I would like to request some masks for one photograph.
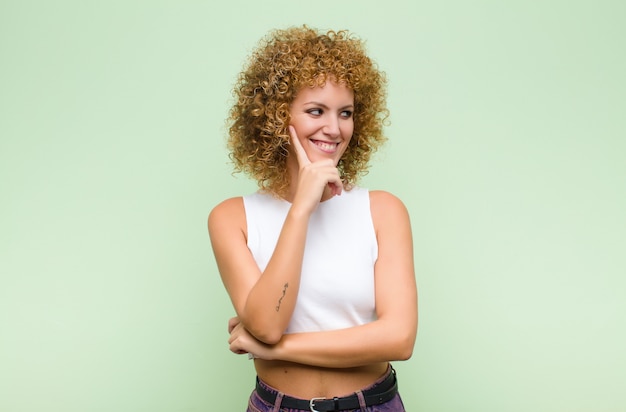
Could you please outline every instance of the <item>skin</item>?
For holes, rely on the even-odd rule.
[[[291,104],[290,145],[287,166],[292,184],[287,199],[291,204],[273,255],[262,274],[246,245],[247,233],[242,197],[229,199],[216,206],[209,216],[209,231],[219,271],[237,314],[228,324],[230,350],[237,354],[254,353],[256,372],[262,380],[288,394],[302,398],[343,396],[369,385],[385,373],[389,360],[407,360],[412,354],[417,328],[417,294],[414,275],[411,228],[407,210],[398,198],[384,191],[370,191],[371,212],[380,253],[374,268],[377,320],[367,324],[340,330],[306,333],[284,334],[296,303],[309,218],[319,203],[342,193],[343,187],[336,165],[348,146],[354,127],[353,111],[354,93],[344,85],[329,81],[321,87],[301,89]]]

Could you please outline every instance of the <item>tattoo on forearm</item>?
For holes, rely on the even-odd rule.
[[[280,308],[283,298],[285,297],[286,291],[289,285],[287,284],[289,283],[285,283],[284,286],[282,293],[282,295],[278,301],[278,305],[275,308],[277,312],[281,309]]]

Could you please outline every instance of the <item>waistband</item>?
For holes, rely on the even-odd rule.
[[[332,411],[340,411],[360,408],[359,393],[360,392],[364,400],[366,406],[373,406],[385,403],[393,399],[398,392],[398,386],[395,371],[391,366],[385,377],[373,386],[345,397],[301,399],[285,395],[282,396],[280,407],[284,408],[306,410],[315,412]],[[279,395],[277,391],[269,389],[268,386],[257,377],[256,387],[256,391],[259,397],[274,406]]]

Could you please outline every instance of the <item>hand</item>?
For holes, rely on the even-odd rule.
[[[234,318],[230,318],[228,322],[228,332],[229,334],[232,333],[233,329],[240,323],[240,321],[238,317],[232,317]]]
[[[229,321],[229,329],[230,337],[228,341],[230,351],[236,354],[251,354],[253,358],[271,359],[271,346],[261,342],[248,332],[238,318],[231,318]]]
[[[315,162],[311,162],[300,142],[294,127],[290,125],[289,129],[299,167],[298,184],[296,195],[294,201],[295,205],[296,199],[308,205],[309,210],[313,210],[317,206],[327,186],[330,190],[331,195],[340,195],[343,189],[343,184],[337,168],[332,159],[328,159]]]

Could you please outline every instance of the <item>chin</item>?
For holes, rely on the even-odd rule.
[[[325,155],[317,153],[317,154],[309,156],[310,161],[313,162],[325,160],[332,160],[335,166],[337,165],[340,159],[341,158],[334,155]]]

